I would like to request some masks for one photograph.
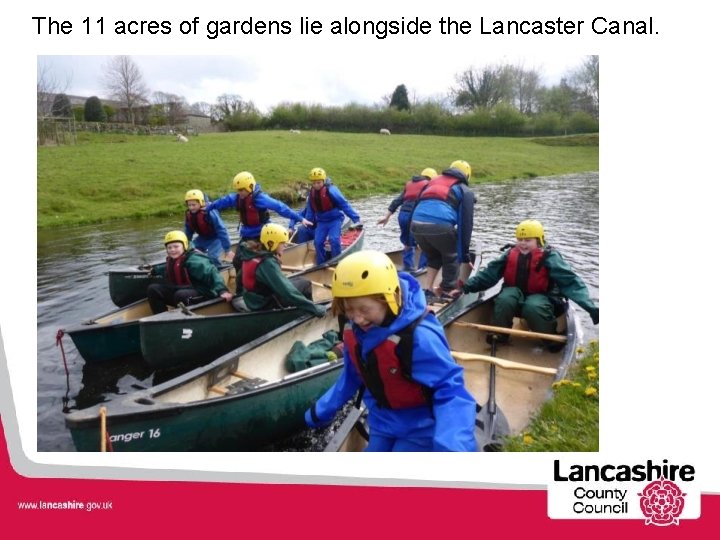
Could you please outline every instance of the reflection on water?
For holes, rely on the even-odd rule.
[[[64,427],[63,410],[66,393],[66,378],[59,348],[54,347],[57,330],[114,309],[107,290],[107,270],[111,267],[124,267],[163,259],[162,239],[167,230],[182,227],[180,215],[176,219],[157,219],[38,231],[37,289],[38,381],[38,451],[70,451],[74,449],[69,434]],[[516,224],[523,220],[533,218],[543,222],[548,243],[557,249],[588,285],[593,300],[599,304],[599,180],[597,172],[521,181],[491,183],[474,186],[477,197],[474,228],[474,247],[483,257],[483,266],[499,254],[500,247],[513,240]],[[99,366],[86,365],[66,335],[64,342],[69,373],[68,408],[83,408],[110,399],[117,394],[123,394],[167,380],[168,374],[153,374],[140,358],[129,358]],[[384,214],[393,196],[377,196],[352,203],[366,224],[365,247],[384,250],[400,248],[399,228],[394,217],[385,228],[374,225]],[[581,311],[580,315],[586,338],[597,337],[597,332],[586,313]],[[229,210],[222,215],[229,227],[234,229],[235,217]]]

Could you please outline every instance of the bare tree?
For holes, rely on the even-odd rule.
[[[201,115],[211,116],[213,109],[213,105],[207,102],[196,102],[189,106],[190,112],[197,114],[203,114]]]
[[[244,101],[240,95],[232,94],[224,94],[219,96],[211,114],[214,121],[222,121],[238,114],[253,114],[259,112],[252,101]]]
[[[599,107],[599,56],[593,55],[586,57],[581,66],[572,72],[570,78],[571,85],[582,95],[586,98],[586,106],[582,108],[598,119]]]
[[[509,65],[485,66],[481,69],[468,69],[456,76],[457,86],[451,89],[454,105],[462,109],[471,110],[477,107],[491,108],[501,102],[512,101],[512,90],[513,68]]]
[[[531,114],[538,110],[539,93],[541,88],[540,81],[540,75],[537,69],[534,68],[527,70],[521,65],[512,67],[512,87],[515,107],[523,114]]]
[[[136,63],[128,56],[114,56],[104,67],[104,81],[105,87],[109,94],[125,104],[131,124],[135,124],[135,113],[134,109],[147,103],[148,90],[144,82],[142,73]]]
[[[51,114],[52,105],[56,95],[61,93],[65,93],[70,84],[70,77],[66,77],[65,80],[61,80],[53,71],[51,65],[39,60],[37,72],[37,117],[39,118]]]
[[[176,125],[182,120],[186,113],[187,107],[187,102],[185,98],[171,93],[156,91],[153,94],[154,111],[165,120],[168,125]]]

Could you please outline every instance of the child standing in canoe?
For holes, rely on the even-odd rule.
[[[599,323],[599,309],[591,299],[586,285],[564,260],[558,251],[546,245],[543,225],[538,220],[525,220],[516,227],[516,245],[488,264],[487,268],[479,272],[467,281],[462,288],[453,291],[452,295],[486,290],[504,279],[503,286],[494,303],[493,325],[509,328],[513,326],[513,317],[523,317],[532,331],[549,334],[557,333],[556,318],[565,308],[565,298],[572,300],[589,313],[594,324]],[[546,342],[547,348],[556,352],[564,345],[551,342]],[[495,337],[501,343],[508,342],[509,334],[499,334]]]
[[[148,287],[147,295],[153,313],[159,313],[167,311],[167,305],[176,306],[180,303],[189,304],[218,297],[222,297],[228,303],[232,297],[217,269],[206,255],[194,250],[188,251],[188,239],[183,231],[169,231],[165,236],[164,241],[167,254],[166,262],[151,267],[150,275],[164,275],[167,282],[160,284],[152,284]]]
[[[240,227],[240,236],[243,241],[259,239],[262,227],[270,221],[270,210],[274,211],[284,217],[299,222],[306,226],[311,226],[312,223],[280,201],[275,199],[264,193],[252,174],[246,170],[237,174],[233,180],[233,186],[236,192],[227,195],[207,205],[208,210],[221,210],[234,207],[239,213]],[[237,253],[233,260],[233,265],[238,276],[242,275],[241,260]],[[237,279],[237,294],[242,293],[241,280]]]
[[[234,258],[234,253],[231,249],[230,237],[223,221],[216,210],[207,210],[204,192],[197,189],[191,189],[185,195],[185,201],[187,208],[185,219],[185,233],[194,248],[206,254],[217,267],[221,267],[220,256],[230,259]]]
[[[362,251],[350,255],[340,261],[335,271],[332,285],[334,313],[347,320],[343,330],[344,354],[344,368],[337,382],[304,415],[309,427],[322,427],[330,423],[339,409],[361,388],[366,388],[363,397],[369,411],[370,438],[367,451],[476,451],[475,432],[476,402],[464,386],[463,368],[453,360],[442,327],[433,314],[427,310],[425,296],[418,281],[409,274],[397,272],[392,262],[385,254],[375,251]]]
[[[238,248],[238,253],[242,261],[243,300],[246,308],[252,311],[292,306],[316,316],[323,316],[327,309],[312,303],[312,285],[310,281],[300,278],[288,279],[282,271],[280,259],[289,239],[289,231],[278,224],[267,224],[262,227],[259,241],[249,241],[241,243]]]
[[[386,215],[376,223],[384,226],[395,211],[400,208],[398,215],[398,222],[401,230],[400,239],[403,246],[403,271],[415,271],[415,249],[417,244],[410,230],[412,212],[419,194],[427,185],[431,179],[437,176],[437,172],[431,168],[426,168],[418,175],[412,177],[406,184],[402,192],[389,205]],[[419,268],[427,267],[427,256],[422,251],[419,262]]]
[[[315,225],[314,242],[316,250],[316,264],[323,264],[327,259],[325,248],[325,241],[329,238],[332,259],[341,254],[341,232],[344,216],[348,217],[356,224],[361,223],[361,218],[344,197],[340,190],[332,184],[332,180],[327,175],[324,169],[317,167],[310,170],[309,179],[312,183],[312,187],[308,195],[306,207],[304,214],[310,222],[310,226]]]

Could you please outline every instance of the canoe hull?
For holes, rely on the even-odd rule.
[[[330,360],[296,373],[289,373],[286,368],[286,356],[296,341],[300,340],[307,344],[322,337],[329,330],[337,330],[337,320],[328,314],[324,317],[292,322],[208,364],[152,388],[117,397],[111,401],[69,414],[65,420],[76,448],[80,451],[98,451],[100,447],[100,406],[107,408],[107,432],[113,451],[201,451],[256,450],[305,428],[304,413],[337,379],[342,369],[342,359]]]
[[[276,328],[297,319],[310,317],[307,312],[292,308],[267,311],[210,316],[188,316],[178,312],[169,312],[166,318],[150,317],[141,321],[139,325],[139,341],[142,354],[147,363],[155,370],[173,369],[185,365],[206,363],[267,333],[269,329]]]
[[[149,304],[147,300],[141,300],[122,308],[117,309],[101,315],[90,321],[63,329],[64,334],[69,335],[79,353],[87,363],[101,363],[132,355],[139,355],[141,351],[140,340],[139,319],[152,314]]]

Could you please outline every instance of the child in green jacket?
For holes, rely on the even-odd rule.
[[[283,252],[289,240],[289,231],[281,225],[269,223],[262,227],[259,242],[250,240],[239,245],[238,254],[242,261],[242,272],[243,298],[245,306],[252,311],[294,306],[315,316],[324,316],[326,308],[312,303],[312,284],[308,280],[301,278],[288,279],[282,271],[280,261]]]
[[[556,316],[563,306],[565,298],[572,300],[589,313],[594,324],[599,323],[599,309],[592,300],[584,282],[563,259],[558,252],[545,244],[544,229],[541,223],[535,220],[525,220],[516,227],[517,244],[499,257],[489,263],[487,268],[479,272],[465,283],[462,288],[452,291],[451,296],[472,292],[483,291],[504,280],[502,290],[495,299],[493,317],[493,323],[498,326],[511,328],[515,316],[524,318],[532,331],[549,334],[556,334]],[[499,343],[507,342],[509,335],[500,333],[497,337]],[[563,345],[547,343],[548,348],[557,349]]]
[[[164,241],[168,256],[166,262],[153,266],[150,271],[150,275],[164,275],[167,282],[160,284],[152,284],[148,287],[147,295],[153,313],[159,313],[167,311],[167,305],[176,306],[180,303],[189,304],[218,297],[222,297],[228,303],[232,297],[216,267],[206,255],[194,250],[188,251],[188,239],[184,232],[176,230],[168,232],[165,236]]]

